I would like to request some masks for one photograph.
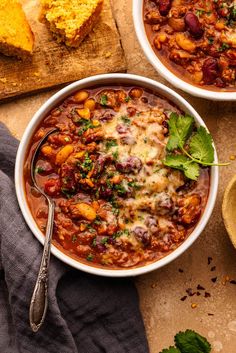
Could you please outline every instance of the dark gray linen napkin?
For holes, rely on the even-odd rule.
[[[15,157],[19,141],[12,137],[4,126],[0,123],[0,353],[124,353],[148,353],[148,347],[141,315],[139,309],[138,295],[134,285],[130,279],[112,279],[93,276],[72,269],[62,263],[53,256],[51,257],[50,272],[49,306],[47,316],[44,324],[38,333],[32,333],[29,326],[28,315],[29,305],[41,258],[42,247],[29,230],[22,216],[16,199],[13,178]]]

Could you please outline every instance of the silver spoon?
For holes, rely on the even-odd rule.
[[[39,142],[36,148],[32,157],[30,170],[31,174],[31,178],[33,182],[34,187],[45,197],[48,203],[48,215],[44,245],[43,253],[42,257],[39,271],[38,275],[32,296],[30,305],[29,316],[30,325],[33,332],[37,332],[43,323],[45,318],[46,313],[48,304],[48,277],[50,257],[51,242],[53,229],[54,217],[54,212],[55,206],[54,202],[37,184],[35,177],[35,166],[36,158],[42,145],[51,134],[59,130],[57,129],[53,129],[48,132]]]

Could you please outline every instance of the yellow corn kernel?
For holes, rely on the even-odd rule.
[[[96,216],[96,212],[94,208],[91,206],[85,203],[79,203],[75,205],[75,206],[79,215],[83,218],[89,221],[91,221],[95,220]]]
[[[188,52],[194,52],[196,48],[196,44],[190,39],[186,37],[183,33],[177,33],[175,38],[177,43],[179,47]]]
[[[81,118],[88,120],[90,119],[90,110],[87,108],[84,108],[80,109],[76,109],[77,112]]]
[[[78,103],[81,103],[85,101],[88,98],[89,94],[87,91],[81,91],[77,92],[74,96],[74,100]]]
[[[87,99],[84,104],[84,107],[90,109],[88,110],[93,111],[95,108],[96,103],[95,103],[94,99]]]
[[[62,149],[57,152],[55,162],[58,165],[60,165],[66,161],[66,160],[69,156],[74,150],[73,145],[67,145],[62,148]]]
[[[99,126],[100,124],[99,120],[96,119],[92,121],[94,127],[95,126]]]
[[[43,146],[41,149],[42,154],[47,157],[49,157],[53,154],[53,150],[51,146]]]
[[[85,151],[79,151],[81,152],[77,152],[74,156],[76,159],[79,159],[83,157],[85,153]]]

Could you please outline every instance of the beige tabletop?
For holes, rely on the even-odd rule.
[[[147,332],[151,353],[158,353],[164,348],[172,344],[174,335],[180,330],[193,329],[207,337],[213,346],[213,352],[236,353],[236,285],[231,283],[230,280],[236,280],[236,251],[232,246],[225,230],[221,215],[221,206],[223,194],[226,185],[235,172],[236,166],[236,161],[232,161],[231,165],[220,169],[220,186],[215,209],[208,225],[200,237],[189,250],[178,259],[166,267],[136,279],[141,301],[141,307]],[[184,93],[180,92],[193,106],[199,113],[205,121],[213,136],[216,145],[220,160],[224,161],[236,155],[236,103],[214,102],[192,97]],[[132,21],[131,0],[113,0],[113,8],[121,36],[128,64],[128,72],[146,76],[169,85],[166,81],[159,76],[145,58],[136,39]],[[24,98],[0,105],[0,120],[5,123],[16,137],[20,139],[28,122],[34,113],[47,98],[56,90]],[[195,295],[191,297],[186,294],[186,289],[191,288],[194,292],[199,284],[206,290],[199,290],[200,296]],[[210,297],[205,298],[205,291],[210,292]],[[186,301],[180,300],[187,295]]]

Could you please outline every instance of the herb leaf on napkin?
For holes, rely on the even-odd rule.
[[[210,353],[211,349],[211,345],[210,344],[207,340],[206,338],[191,330],[187,330],[184,332],[179,332],[175,337],[175,343],[181,353]]]

